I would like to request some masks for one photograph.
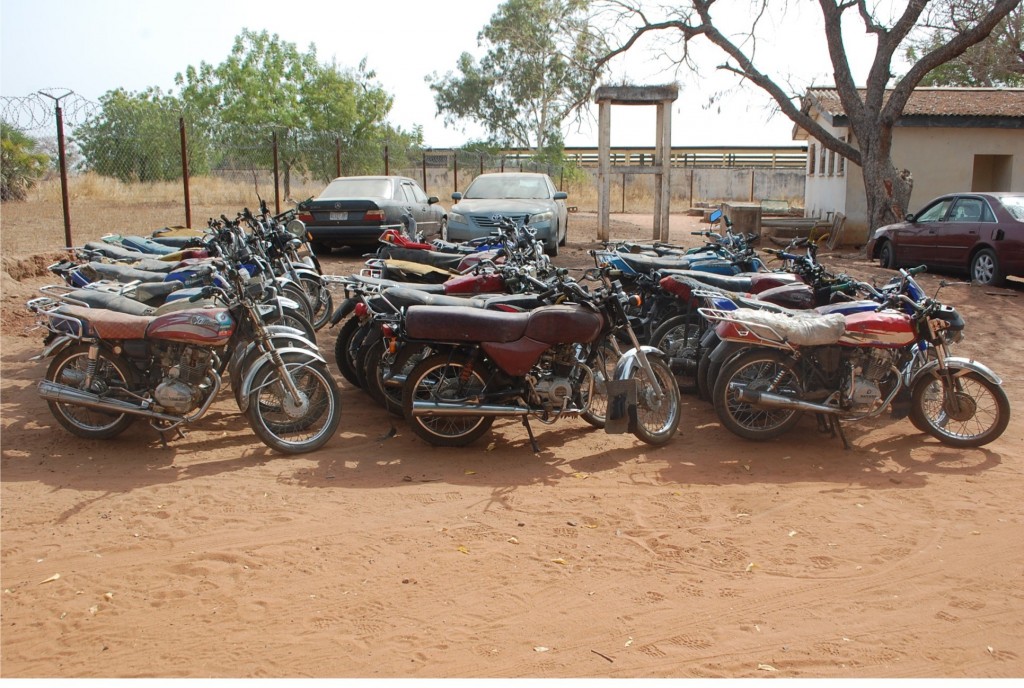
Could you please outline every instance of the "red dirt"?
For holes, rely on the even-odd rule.
[[[344,381],[340,432],[322,450],[295,458],[275,454],[258,441],[227,394],[188,433],[165,448],[144,422],[110,442],[82,442],[60,428],[34,390],[47,364],[29,359],[40,351],[41,331],[27,332],[23,305],[47,279],[5,261],[2,306],[2,585],[0,647],[3,678],[68,677],[1019,677],[1024,675],[1024,639],[1022,423],[1018,414],[1002,438],[982,449],[954,450],[916,431],[909,421],[878,420],[847,427],[853,449],[817,432],[812,418],[776,442],[750,443],[728,433],[706,403],[684,395],[684,420],[674,441],[656,450],[627,435],[605,435],[577,419],[535,428],[542,452],[533,454],[519,422],[497,422],[492,433],[465,450],[434,449]],[[1024,410],[1021,287],[950,287],[942,295],[965,315],[969,330],[958,354],[976,356],[1002,376],[1015,413]],[[593,216],[578,216],[559,264],[583,266],[595,235]],[[855,254],[823,255],[826,265],[866,277],[886,274]],[[325,269],[344,274],[359,262],[355,256],[334,256]],[[674,217],[673,239],[685,240],[695,220]],[[319,333],[321,349],[332,362],[335,330]],[[648,232],[619,222],[612,235],[646,236]],[[932,292],[941,277],[928,274],[921,280]]]

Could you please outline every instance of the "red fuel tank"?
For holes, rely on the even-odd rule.
[[[845,331],[839,341],[840,344],[855,346],[867,346],[883,348],[901,348],[915,341],[916,337],[909,315],[895,312],[882,312],[866,311],[845,316]]]
[[[156,339],[211,346],[225,345],[235,330],[235,322],[227,308],[206,308],[204,309],[182,310],[157,317],[147,328],[146,337],[150,339]]]

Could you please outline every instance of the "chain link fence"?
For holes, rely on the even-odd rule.
[[[207,122],[172,99],[137,99],[119,91],[106,93],[101,104],[66,89],[50,89],[23,97],[0,97],[0,117],[5,127],[28,137],[33,152],[43,156],[22,197],[27,203],[5,202],[4,225],[24,220],[37,223],[30,240],[54,248],[78,245],[108,232],[146,233],[163,226],[203,226],[210,217],[231,216],[263,199],[280,211],[319,193],[334,177],[364,174],[396,174],[416,179],[427,194],[448,203],[452,192],[463,190],[480,173],[502,171],[546,172],[579,210],[597,209],[596,150],[582,148],[559,164],[540,162],[526,152],[493,152],[461,149],[434,149],[415,146],[411,137],[301,130],[270,126],[244,126]],[[749,200],[757,194],[803,200],[803,155],[756,155],[738,159],[734,153],[700,155],[673,150],[673,207],[688,207],[699,200]],[[612,209],[621,212],[651,212],[653,192],[648,175],[623,176],[612,180]],[[16,162],[4,145],[4,184]],[[30,241],[5,230],[3,248],[9,250],[13,241]]]

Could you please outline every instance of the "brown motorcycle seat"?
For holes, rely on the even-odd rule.
[[[113,340],[144,339],[147,328],[154,318],[149,316],[127,314],[110,310],[67,305],[63,305],[58,308],[58,312],[84,321],[88,324],[91,331],[97,338]]]
[[[463,306],[410,306],[406,315],[406,331],[413,339],[460,342],[512,342],[525,336],[536,341],[549,344],[593,341],[601,331],[603,320],[599,314],[576,305],[565,304],[541,307],[528,312],[514,313],[487,310]]]

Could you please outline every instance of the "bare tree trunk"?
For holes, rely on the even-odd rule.
[[[884,225],[902,221],[907,212],[913,187],[913,177],[908,169],[898,170],[891,160],[891,129],[876,132],[868,135],[866,140],[861,140],[862,162],[862,171],[866,197],[868,226],[870,231]]]

